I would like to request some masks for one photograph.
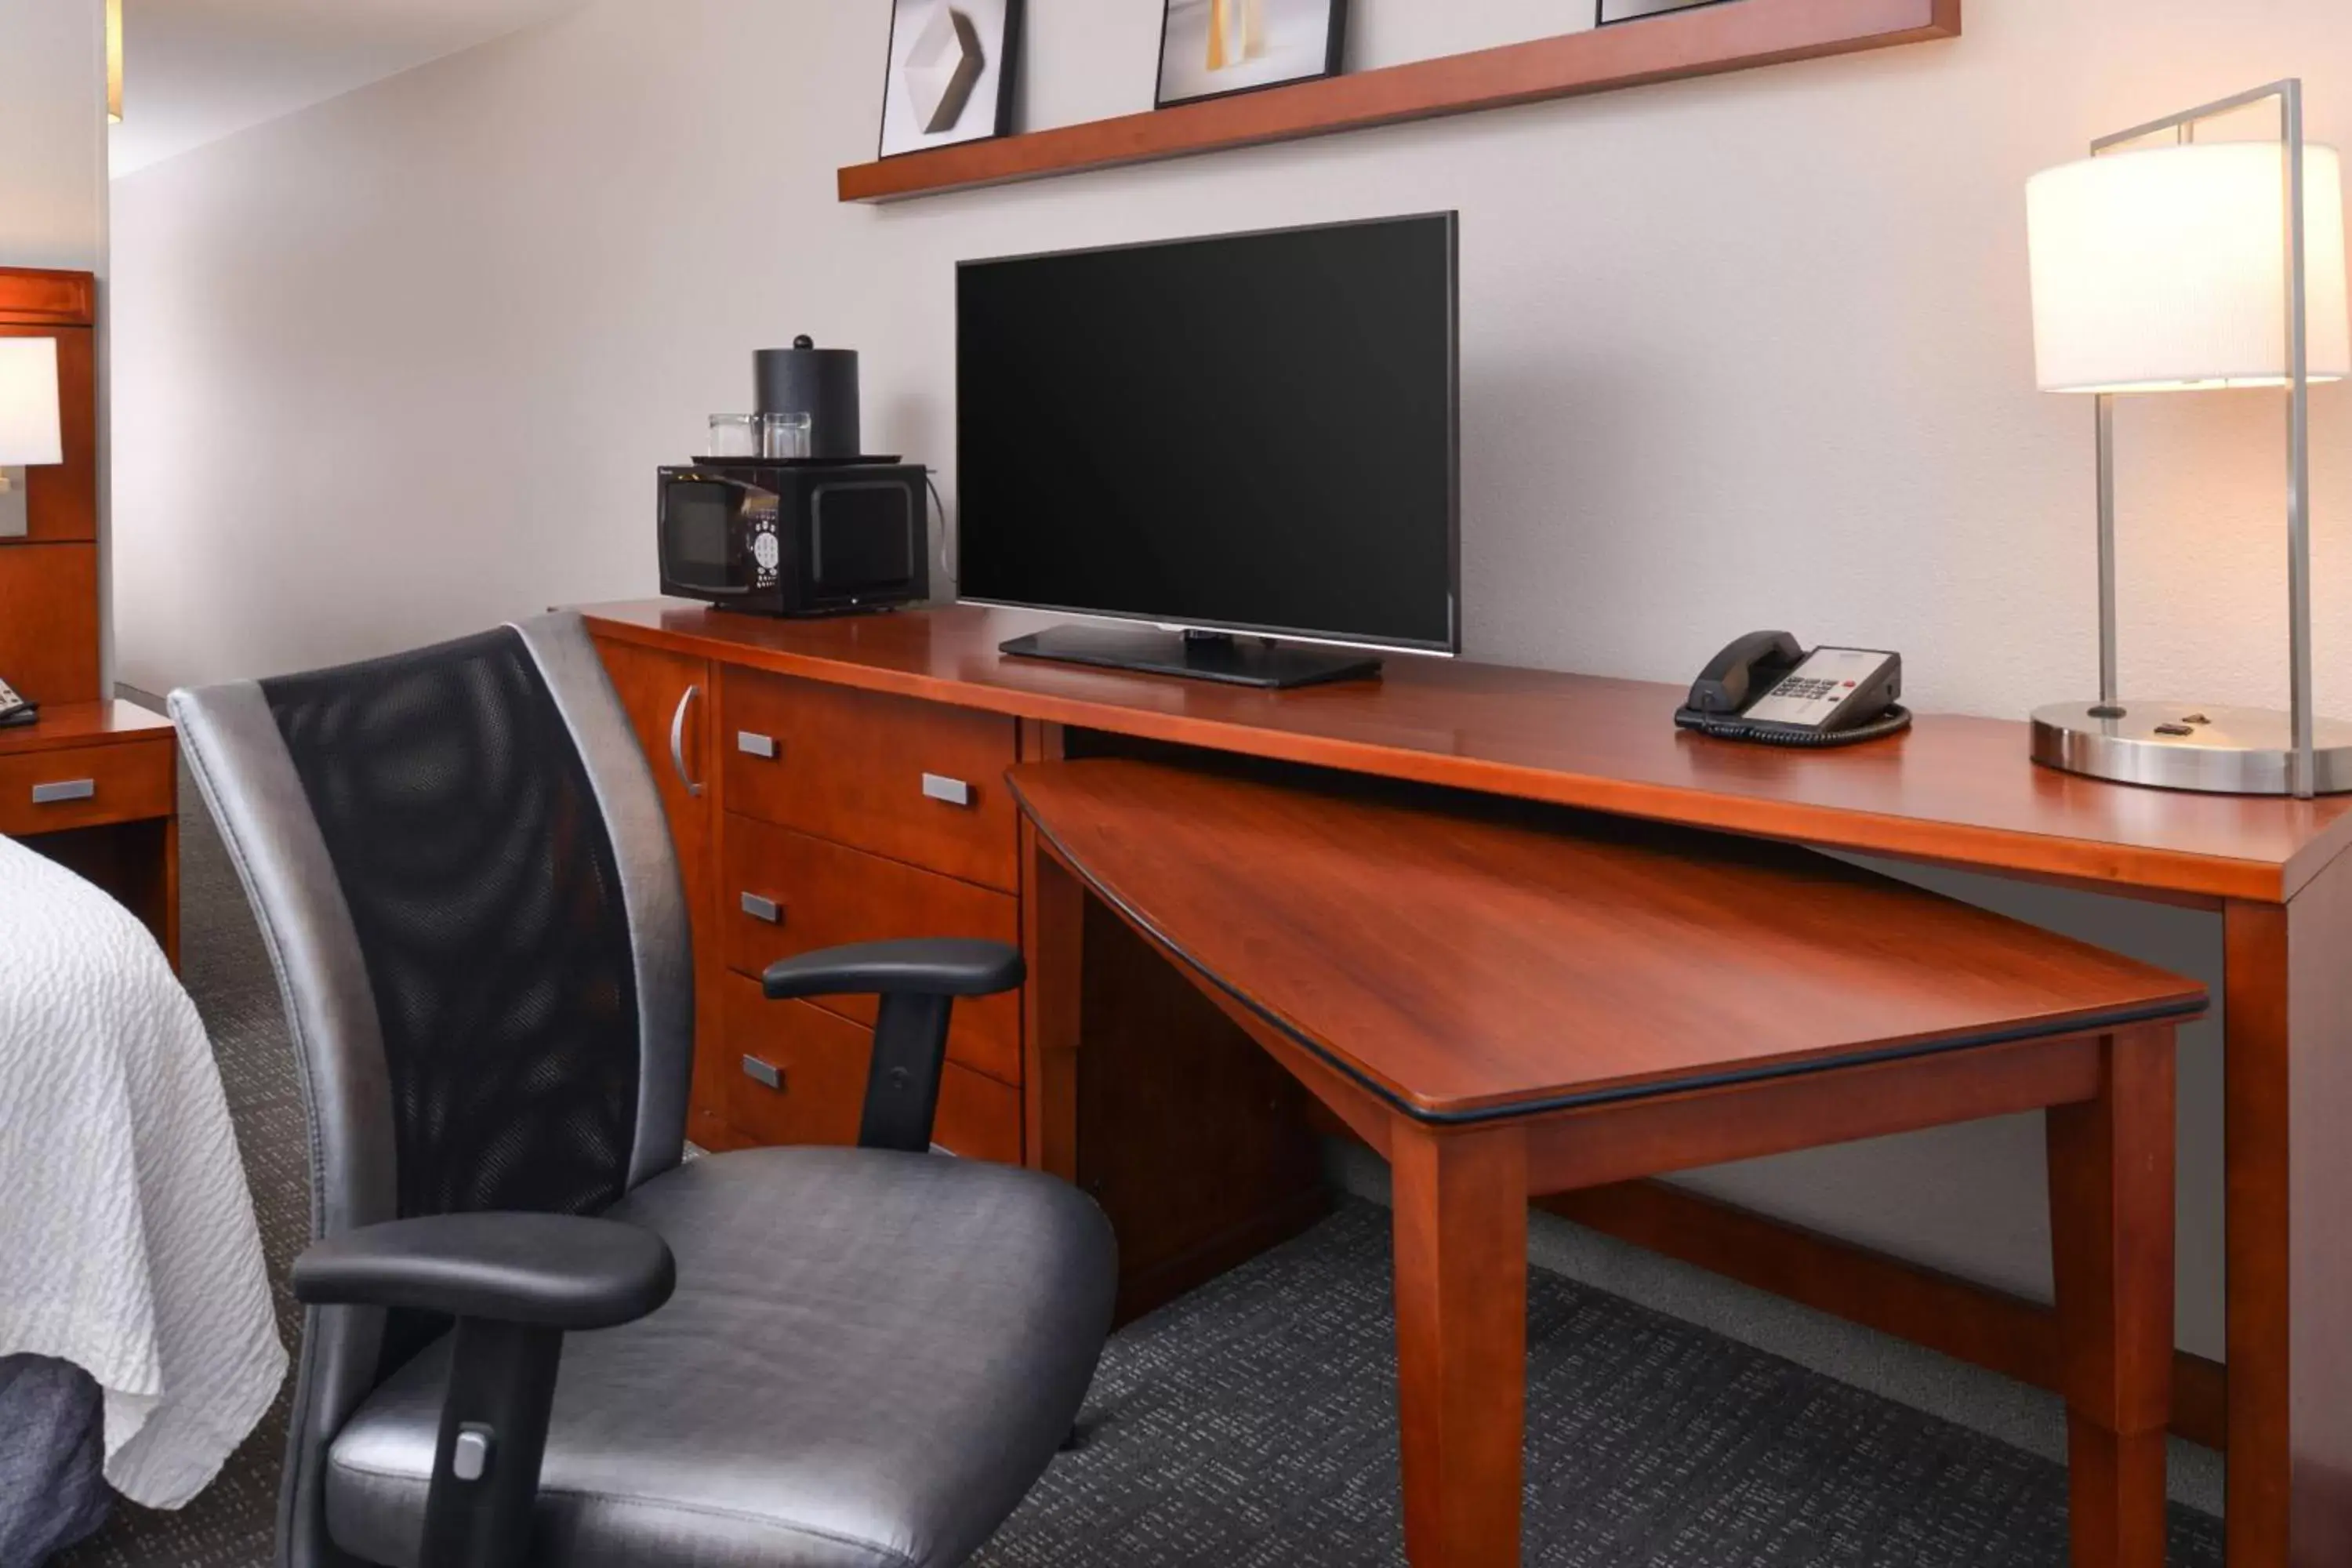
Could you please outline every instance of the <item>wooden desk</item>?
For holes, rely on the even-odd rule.
[[[179,963],[177,777],[176,734],[169,721],[125,702],[46,705],[37,724],[0,730],[0,834],[8,836],[103,887],[148,925],[175,969]]]
[[[2229,1371],[2185,1360],[2176,1419],[2187,1433],[2228,1447],[2230,1561],[2238,1568],[2352,1561],[2352,1259],[2336,1218],[2352,1176],[2352,796],[2310,803],[2176,795],[2124,788],[2034,767],[2022,722],[1926,716],[1909,735],[1853,752],[1810,754],[1735,746],[1675,731],[1671,687],[1475,665],[1395,659],[1383,681],[1271,694],[1003,658],[996,646],[1055,618],[966,607],[840,621],[772,622],[665,600],[594,608],[590,621],[657,768],[688,866],[706,995],[750,983],[729,970],[719,942],[735,909],[721,832],[746,802],[809,837],[903,862],[967,886],[929,829],[1012,859],[1015,829],[982,766],[1151,742],[1302,763],[1739,834],[1908,858],[2219,911],[2226,932]],[[1651,1188],[1626,1188],[1577,1217],[2049,1387],[2062,1365],[2056,1327],[2039,1308]],[[1131,1149],[1088,1179],[1150,1221],[1162,1291],[1301,1220],[1271,1195],[1312,1181],[1312,1162],[1281,1136],[1257,1051],[1245,1043],[1223,1060],[1216,1091],[1255,1111],[1264,1140],[1212,1170],[1181,1166],[1188,1194],[1223,1219],[1188,1226],[1145,1206],[1171,1173]],[[1182,1087],[1150,1079],[1156,1057],[1140,1037],[1127,1041],[1129,1089],[1077,1106],[1045,1104],[1025,1066],[1016,1083],[975,1068],[961,1114],[1003,1149],[1008,1091],[1019,1110],[1009,1139],[1034,1164],[1061,1138]],[[723,1102],[761,1025],[755,1010],[705,1006],[695,1126],[698,1139],[741,1138]],[[843,731],[885,738],[834,756],[824,742],[763,760],[739,752],[737,708],[755,695],[771,711],[804,712],[816,741]],[[1089,946],[1129,990],[1161,985],[1155,957],[1123,958],[1124,930]],[[1232,1028],[1181,984],[1161,994],[1169,1032]],[[847,1066],[861,1044],[823,1015],[794,1047]],[[767,769],[815,775],[817,786],[787,803],[735,790]],[[964,779],[974,805],[958,808],[920,795],[921,772]],[[894,934],[918,934],[925,901],[914,894],[896,905]],[[869,824],[854,803],[862,795],[888,805]],[[1035,900],[1025,888],[1011,894],[1024,922]]]
[[[2068,1367],[2074,1564],[2163,1568],[2172,1329],[2174,1024],[2206,1008],[2199,984],[1801,850],[1604,819],[1402,802],[1370,785],[1321,790],[1116,760],[1024,765],[1010,776],[1032,835],[1033,958],[1040,1012],[1055,1022],[1041,1058],[1073,1078],[1086,1071],[1084,912],[1072,877],[1141,934],[1392,1167],[1407,1550],[1417,1568],[1496,1568],[1518,1561],[1528,1199],[1738,1159],[2027,1110],[2049,1110],[2053,1226]]]

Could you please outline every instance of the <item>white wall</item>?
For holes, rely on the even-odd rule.
[[[107,140],[104,0],[0,0],[0,266],[87,270],[100,277],[99,520],[101,669],[112,669],[111,609],[107,587],[111,573],[110,489],[107,460],[111,440],[106,347],[109,331]]]
[[[880,444],[952,468],[951,266],[960,258],[1449,206],[1465,215],[1465,625],[1476,658],[1681,679],[1732,634],[1769,622],[1816,639],[1902,647],[1921,706],[2011,716],[2095,679],[2089,408],[2032,390],[2021,182],[2105,130],[2292,72],[2310,78],[2318,135],[2352,135],[2352,9],[2330,0],[1971,0],[1965,40],[873,210],[833,202],[834,167],[872,155],[887,8],[828,0],[604,0],[583,12],[152,168],[115,184],[123,678],[145,688],[278,671],[413,644],[554,603],[641,595],[652,587],[651,469],[688,451],[704,415],[749,402],[749,351],[803,332],[864,350],[869,431]],[[2281,486],[2276,400],[2232,394],[2126,411],[2126,671],[2130,686],[2228,700],[2284,700]],[[2021,1289],[2046,1289],[2038,1131],[2027,1121],[1822,1154],[1714,1179],[1749,1199]],[[1149,105],[1158,0],[1031,0],[1030,125]],[[2184,1344],[2220,1353],[2218,1066],[2210,1027],[2192,1045],[2184,1103]],[[1356,65],[1539,35],[1578,0],[1359,0]],[[2209,916],[1987,889],[2038,918],[2218,979],[2219,936]],[[2342,584],[2352,559],[2352,393],[2324,392],[2318,416],[2319,583]],[[2352,593],[2322,589],[2322,692],[2352,715]]]
[[[102,0],[0,0],[0,266],[97,270],[102,255],[106,199]]]

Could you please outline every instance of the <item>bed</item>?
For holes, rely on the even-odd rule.
[[[107,1498],[91,1468],[115,1491],[150,1508],[177,1509],[201,1491],[268,1409],[285,1374],[257,1227],[218,1073],[201,1019],[147,930],[103,892],[14,841],[0,837],[0,1561],[34,1563],[94,1527]]]

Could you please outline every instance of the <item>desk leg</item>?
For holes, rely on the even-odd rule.
[[[1519,1561],[1526,1381],[1528,1167],[1524,1135],[1517,1128],[1447,1136],[1400,1123],[1392,1143],[1394,1258],[1406,1552],[1413,1568],[1508,1568]]]
[[[2047,1114],[2051,1201],[2063,1384],[2068,1405],[2074,1568],[2163,1568],[2166,1558],[2166,1458],[2174,1338],[2175,1044],[2168,1026],[2117,1034],[2103,1042],[2102,1093],[2093,1101],[2052,1109]]]
[[[2284,907],[2231,903],[2225,911],[2230,1445],[2227,1519],[2230,1568],[2340,1568],[2352,1559],[2352,1249],[2345,1238],[2347,1193],[2352,1193],[2352,857],[2337,857]]]

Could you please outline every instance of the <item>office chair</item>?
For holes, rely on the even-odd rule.
[[[693,1027],[693,973],[685,896],[654,781],[582,622],[559,616],[352,668],[174,694],[189,763],[242,879],[278,976],[307,1099],[314,1240],[293,1280],[307,1307],[279,1515],[283,1568],[507,1568],[528,1562],[577,1568],[921,1568],[961,1563],[1009,1514],[1069,1434],[1111,1317],[1115,1244],[1098,1209],[1044,1174],[930,1154],[928,1145],[952,1001],[1017,986],[1021,955],[994,943],[920,941],[807,954],[767,973],[771,998],[857,993],[882,998],[859,1149],[766,1149],[682,1161]]]

